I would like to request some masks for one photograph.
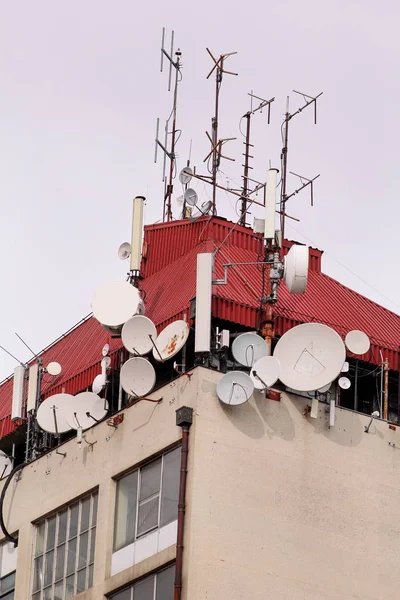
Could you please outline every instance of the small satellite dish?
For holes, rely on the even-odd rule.
[[[179,180],[181,184],[186,185],[191,181],[193,172],[191,168],[188,166],[182,169],[179,174]]]
[[[269,388],[275,384],[279,377],[280,367],[279,361],[274,356],[264,356],[255,362],[252,367],[250,372],[250,376],[256,389],[262,390]]]
[[[345,358],[345,349],[342,339],[334,330],[322,324],[314,323],[305,323],[291,329],[280,338],[274,350],[274,356],[279,360],[281,368],[279,377],[283,384],[294,390],[301,391],[312,391],[320,389],[337,378],[341,371]]]
[[[306,290],[308,275],[309,251],[308,247],[306,246],[293,245],[287,254],[284,259],[284,279],[290,293],[297,294],[303,294]]]
[[[109,367],[110,367],[111,363],[111,357],[107,356],[105,356],[101,361],[102,374],[103,372],[104,374]]]
[[[349,389],[351,386],[351,380],[346,377],[340,377],[338,381],[338,384],[341,389]]]
[[[207,201],[203,203],[202,202],[201,208],[197,207],[198,209],[197,211],[192,213],[191,217],[192,221],[202,216],[204,216],[208,214],[211,209],[212,205],[212,201]]]
[[[349,363],[346,361],[345,361],[342,367],[341,372],[349,372]]]
[[[129,258],[131,254],[131,245],[129,242],[125,242],[120,245],[120,246],[118,250],[118,256],[121,260],[125,260]]]
[[[95,394],[99,394],[104,388],[106,384],[106,378],[105,374],[101,373],[94,378],[92,385],[92,392]]]
[[[198,198],[196,191],[191,188],[189,188],[185,191],[184,196],[185,203],[191,206],[195,206],[197,204]]]
[[[370,341],[368,337],[364,332],[357,330],[353,330],[348,332],[345,338],[345,344],[349,351],[357,355],[361,355],[365,354],[369,351],[370,347]]]
[[[67,416],[70,412],[70,407],[74,398],[71,394],[60,393],[49,397],[42,402],[39,407],[36,416],[38,424],[43,430],[53,434],[60,433],[64,433],[72,429],[67,420]]]
[[[155,342],[157,337],[157,331],[153,322],[147,317],[140,315],[136,315],[127,321],[122,328],[121,336],[123,345],[131,354],[142,355],[148,354],[153,347],[152,341]]]
[[[73,397],[72,401],[68,407],[68,412],[66,416],[70,428],[77,430],[80,428],[83,430],[89,429],[106,416],[108,411],[108,404],[106,400],[99,397],[95,392],[82,392]]]
[[[243,404],[249,400],[253,393],[254,389],[254,384],[249,375],[241,371],[230,371],[218,381],[217,388],[217,394],[220,400],[225,404],[233,406]]]
[[[119,332],[126,321],[141,310],[142,301],[138,289],[126,281],[113,281],[102,286],[97,290],[92,301],[92,308],[94,316],[105,329],[110,329],[114,332]]]
[[[4,478],[4,477],[8,476],[12,469],[13,464],[11,460],[4,452],[0,450],[0,478]]]
[[[60,364],[57,362],[49,362],[46,368],[47,373],[48,373],[53,376],[57,376],[58,375],[62,372],[62,368]]]
[[[247,367],[252,367],[256,361],[263,357],[268,356],[269,352],[268,347],[264,339],[260,336],[254,333],[244,333],[236,337],[232,345],[232,354],[237,362]]]
[[[173,322],[166,327],[161,332],[157,339],[156,348],[153,348],[153,357],[159,362],[161,362],[169,359],[176,355],[182,348],[185,344],[189,335],[190,329],[187,322],[183,320],[178,320]]]
[[[109,350],[110,350],[109,344],[106,343],[103,347],[102,349],[102,353],[103,357],[107,356],[109,354]]]
[[[156,374],[154,368],[150,362],[141,357],[133,357],[126,361],[121,368],[120,375],[121,386],[126,393],[135,397],[140,398],[151,392],[156,382]]]
[[[323,394],[327,393],[330,389],[331,385],[331,382],[326,385],[322,387],[317,390],[319,393]]]

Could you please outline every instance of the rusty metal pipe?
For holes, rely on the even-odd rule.
[[[182,429],[181,464],[178,511],[177,543],[176,550],[176,562],[174,588],[174,600],[180,600],[182,591],[182,580],[183,552],[184,548],[183,544],[184,534],[185,514],[186,492],[187,470],[189,442],[189,434],[190,424],[183,424]]]
[[[384,362],[384,398],[383,419],[388,421],[388,385],[389,365],[389,361],[387,357]]]

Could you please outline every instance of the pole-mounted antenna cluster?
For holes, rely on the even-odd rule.
[[[165,57],[169,62],[168,91],[171,91],[172,76],[173,68],[175,71],[175,76],[173,105],[171,113],[165,124],[164,137],[164,143],[160,142],[159,138],[159,117],[157,120],[155,144],[155,153],[154,162],[157,162],[157,151],[159,146],[163,152],[163,172],[162,179],[164,186],[163,221],[168,221],[172,220],[172,206],[173,180],[176,174],[176,154],[175,150],[177,141],[177,135],[178,131],[176,125],[177,107],[178,85],[182,78],[181,70],[182,66],[181,59],[181,52],[179,47],[174,54],[174,30],[171,34],[170,52],[168,53],[165,48],[165,27],[162,31],[161,52],[161,60],[160,71],[163,72],[164,59]],[[166,167],[167,157],[169,160],[169,172],[167,178],[166,171]],[[172,129],[169,125],[172,119]]]

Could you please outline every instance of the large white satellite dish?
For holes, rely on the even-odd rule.
[[[368,336],[364,332],[357,330],[353,330],[348,332],[345,338],[345,344],[349,351],[357,355],[361,355],[365,354],[369,351],[370,347],[370,341]]]
[[[92,385],[92,392],[95,394],[99,394],[104,388],[106,384],[106,375],[102,373],[101,373],[94,378]]]
[[[308,323],[296,326],[283,335],[275,347],[274,356],[279,360],[281,367],[279,379],[288,387],[298,391],[314,391],[320,389],[337,378],[341,371],[345,358],[345,347],[339,335],[332,329],[323,324],[313,323]]]
[[[171,358],[179,352],[185,344],[189,335],[190,329],[188,323],[183,320],[178,320],[173,322],[163,329],[157,339],[156,344],[156,348],[153,348],[153,355],[156,360],[160,362]]]
[[[125,242],[120,245],[120,246],[118,250],[118,256],[121,260],[125,260],[129,258],[131,254],[131,245],[129,242]]]
[[[265,356],[268,356],[269,352],[268,347],[264,339],[260,336],[254,333],[244,333],[236,337],[232,345],[232,354],[237,362],[247,367],[252,367],[256,361]]]
[[[279,377],[280,369],[280,362],[273,356],[264,356],[256,361],[253,365],[250,372],[250,376],[256,389],[262,390],[269,388],[275,384]]]
[[[106,400],[99,397],[96,393],[90,392],[82,392],[73,397],[72,401],[68,407],[67,419],[68,423],[72,429],[78,430],[78,428],[82,428],[82,430],[88,429],[94,426],[96,422],[102,420],[107,415],[108,409],[108,404]]]
[[[124,347],[132,354],[144,355],[149,353],[153,347],[152,339],[155,343],[157,336],[157,332],[154,323],[148,318],[142,315],[136,315],[127,321],[122,328],[121,337]]]
[[[57,376],[58,375],[62,372],[62,368],[60,364],[57,362],[49,362],[46,368],[47,373],[53,376]]]
[[[287,254],[284,259],[284,279],[290,293],[297,294],[303,294],[306,290],[308,275],[309,251],[308,247],[306,246],[293,245]]]
[[[179,180],[181,184],[186,185],[191,181],[193,172],[191,168],[188,166],[182,169],[179,174]]]
[[[184,196],[185,203],[191,206],[195,206],[197,204],[198,196],[196,192],[196,191],[191,188],[189,188],[185,191]]]
[[[60,433],[64,433],[72,429],[67,420],[67,416],[70,412],[70,407],[74,398],[71,394],[60,393],[49,397],[42,402],[39,407],[36,416],[38,424],[43,430],[53,434]]]
[[[4,452],[0,450],[0,478],[2,478],[8,476],[12,469],[13,464],[11,460]]]
[[[254,385],[252,380],[249,375],[241,371],[231,371],[226,374],[218,381],[217,388],[217,394],[222,403],[229,405],[238,405],[243,404],[249,400],[253,393],[254,389]]]
[[[126,361],[123,365],[120,372],[120,378],[122,389],[128,394],[140,398],[151,392],[156,382],[156,374],[154,368],[150,362],[141,357],[133,357]]]
[[[119,332],[126,321],[141,310],[141,305],[142,301],[138,289],[126,281],[114,281],[103,285],[97,290],[92,301],[92,308],[94,316],[105,328]]]

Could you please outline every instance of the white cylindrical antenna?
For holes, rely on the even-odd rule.
[[[277,179],[278,169],[270,169],[267,171],[266,188],[265,215],[264,230],[264,238],[267,240],[275,238],[275,225],[276,203],[276,195]]]
[[[12,403],[12,410],[11,419],[14,420],[22,418],[22,409],[23,405],[24,389],[25,367],[19,364],[14,370],[13,390]]]
[[[213,253],[198,253],[197,258],[196,297],[195,345],[195,353],[200,352],[210,352],[211,342],[211,311],[212,291]]]
[[[145,198],[142,196],[136,196],[133,201],[132,230],[131,246],[130,267],[130,271],[139,271],[140,268],[142,245],[143,217],[143,210]]]
[[[36,408],[36,403],[38,384],[38,379],[39,365],[36,363],[29,367],[28,395],[27,400],[27,413]]]

